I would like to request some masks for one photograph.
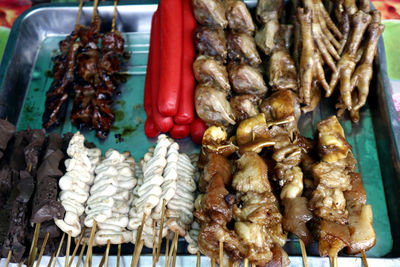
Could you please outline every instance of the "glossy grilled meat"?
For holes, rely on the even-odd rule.
[[[244,64],[230,64],[228,69],[229,71],[229,79],[232,84],[234,91],[239,94],[251,94],[257,96],[262,97],[266,94],[268,89],[263,78],[263,76],[259,68],[254,67]]]
[[[249,94],[244,94],[246,95],[239,95],[235,96],[230,99],[230,104],[234,114],[237,121],[241,121],[254,116],[258,114],[259,112],[258,105],[261,99],[257,96]]]
[[[228,56],[230,60],[235,62],[248,64],[252,66],[257,66],[261,63],[261,59],[257,50],[253,37],[247,34],[243,33],[231,33],[228,35],[227,42]]]
[[[224,32],[222,29],[213,29],[208,27],[202,26],[197,26],[193,34],[195,47],[199,54],[215,57],[216,59],[225,63],[227,58],[226,40]]]

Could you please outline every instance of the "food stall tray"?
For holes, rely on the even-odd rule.
[[[366,253],[368,257],[376,258],[383,257],[400,257],[400,236],[399,159],[393,127],[390,121],[393,108],[386,68],[384,49],[382,39],[379,44],[379,51],[374,67],[374,74],[368,104],[360,111],[360,122],[353,125],[347,116],[340,120],[342,124],[349,142],[352,146],[358,163],[358,169],[362,176],[367,193],[368,203],[372,204],[374,216],[374,226],[377,236],[376,246]],[[45,95],[51,83],[52,58],[58,53],[58,42],[73,30],[78,10],[77,4],[45,4],[33,7],[22,14],[12,28],[0,69],[0,117],[5,118],[17,125],[17,129],[42,128],[42,116],[44,109]],[[144,123],[146,116],[143,107],[143,95],[152,15],[157,7],[157,1],[137,0],[135,1],[119,1],[115,28],[122,32],[125,39],[125,49],[130,56],[124,59],[122,69],[127,80],[118,87],[120,93],[116,97],[113,108],[117,118],[106,141],[99,141],[93,132],[83,131],[88,141],[95,143],[104,152],[111,147],[121,151],[129,150],[138,161],[155,140],[147,139],[144,133]],[[312,137],[318,121],[334,114],[334,103],[324,99],[313,113],[303,115],[300,121],[300,128],[303,135]],[[101,32],[110,31],[113,11],[113,2],[99,2],[98,13],[102,19]],[[298,240],[289,236],[285,249],[290,256],[301,255]],[[85,3],[80,20],[82,25],[89,25],[93,9],[91,4]],[[188,154],[199,150],[188,138],[178,142],[181,148]],[[64,124],[54,130],[60,133],[73,132],[77,131],[67,117]],[[307,250],[308,256],[318,256],[317,243],[314,242]],[[186,245],[182,238],[178,247],[178,255],[187,255]],[[132,254],[133,244],[124,244],[121,252],[127,256]],[[247,1],[248,6],[254,9],[257,1]],[[324,264],[325,260],[316,257],[313,261]],[[112,246],[110,255],[116,255],[116,246]],[[95,248],[95,253],[101,254],[105,248]],[[144,248],[142,255],[151,254],[151,250]]]

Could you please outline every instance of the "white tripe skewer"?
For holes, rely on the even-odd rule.
[[[61,191],[59,195],[59,199],[66,211],[66,212],[63,220],[55,219],[55,223],[64,233],[70,233],[72,237],[77,237],[81,232],[80,216],[84,213],[85,205],[89,195],[89,190],[94,178],[94,164],[100,160],[101,152],[98,148],[89,149],[84,146],[84,136],[78,131],[70,140],[67,152],[70,158],[65,161],[66,171],[65,175],[60,179],[59,184]]]
[[[95,245],[106,245],[108,240],[112,244],[119,244],[131,241],[132,235],[126,228],[129,220],[128,216],[130,204],[132,200],[132,196],[131,192],[137,183],[134,171],[134,159],[126,152],[122,154],[115,150],[111,149],[105,153],[105,158],[97,167],[95,171],[96,175],[93,185],[90,190],[90,196],[87,202],[85,224],[88,227],[92,227],[95,219],[97,223],[97,232],[95,233],[94,242]]]

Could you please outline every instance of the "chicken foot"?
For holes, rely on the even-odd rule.
[[[298,17],[301,25],[302,45],[302,51],[300,61],[300,86],[299,97],[302,103],[308,106],[311,104],[311,97],[313,82],[314,80],[318,80],[319,82],[326,91],[330,91],[329,86],[325,78],[325,74],[322,65],[322,60],[317,49],[316,49],[314,45],[314,41],[312,37],[312,20],[311,16],[312,12],[310,9],[306,10],[299,8],[298,11]]]
[[[350,33],[349,40],[344,53],[337,64],[337,69],[332,75],[331,80],[329,85],[329,89],[326,93],[326,98],[332,95],[334,89],[340,80],[340,94],[345,106],[348,110],[352,110],[351,89],[351,77],[354,71],[356,66],[356,62],[357,52],[359,48],[361,41],[366,30],[371,21],[371,15],[368,14],[362,11],[357,11],[357,13],[353,16],[352,21],[353,27]]]

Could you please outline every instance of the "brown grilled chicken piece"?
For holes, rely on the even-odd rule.
[[[257,2],[257,7],[256,12],[257,18],[261,23],[265,24],[269,21],[274,19],[278,19],[280,18],[283,11],[284,5],[284,1],[282,0],[261,0]]]
[[[229,27],[233,32],[242,33],[246,33],[252,36],[255,30],[255,26],[250,13],[246,5],[243,1],[234,0],[230,0],[225,2],[226,16],[228,21]]]
[[[317,228],[319,240],[318,241],[318,246],[319,252],[321,256],[337,257],[338,252],[350,244],[350,236],[349,229],[347,225],[337,223],[325,220],[320,220]]]
[[[228,73],[225,66],[221,62],[216,60],[212,57],[200,55],[196,59],[193,64],[193,69],[196,80],[200,83],[206,84],[218,88],[229,95],[231,88],[228,77]]]
[[[258,139],[270,139],[270,134],[268,130],[268,127],[266,123],[265,114],[261,113],[257,115],[242,121],[239,125],[236,132],[236,140],[239,146],[241,146],[255,141]]]
[[[215,221],[220,224],[224,225],[232,220],[232,210],[229,204],[231,204],[226,202],[225,197],[227,197],[229,193],[225,187],[224,180],[220,174],[216,173],[211,179],[210,183],[207,189],[207,193],[205,195],[205,204],[208,211],[213,221]]]
[[[234,145],[231,141],[227,139],[228,137],[226,130],[223,126],[217,126],[213,125],[206,130],[203,136],[202,143],[202,147],[200,157],[198,164],[200,168],[204,167],[204,164],[208,162],[208,153],[213,153],[223,155],[224,157],[228,157],[232,154],[238,150],[238,147]]]
[[[290,89],[296,92],[297,90],[297,71],[294,62],[292,58],[286,49],[275,49],[272,53],[270,58],[268,62],[268,68],[269,84],[273,90],[277,90]]]
[[[258,48],[262,50],[266,55],[270,55],[275,49],[279,48],[283,48],[285,45],[283,36],[281,36],[280,29],[280,25],[278,20],[276,19],[272,19],[262,26],[262,28],[257,31],[255,37],[255,41]]]
[[[208,86],[203,84],[201,84],[196,87],[195,94],[195,108],[198,115],[205,123],[213,125],[224,125],[235,124],[235,118],[230,105],[226,98],[226,94],[213,87]]]
[[[241,121],[248,118],[252,117],[258,114],[259,112],[258,105],[261,99],[257,96],[249,94],[244,94],[246,95],[241,95],[235,96],[230,99],[230,104],[234,114],[237,121]]]
[[[357,173],[350,173],[351,186],[351,190],[344,192],[344,196],[346,200],[347,205],[347,209],[349,213],[349,218],[350,244],[347,248],[347,253],[352,254],[356,254],[368,250],[374,246],[376,242],[376,234],[373,227],[373,217],[371,205],[366,205],[366,193],[364,187],[362,183],[361,175]]]
[[[259,68],[254,67],[244,64],[230,64],[228,68],[229,78],[235,92],[239,94],[249,94],[258,96],[262,97],[266,95],[268,89],[263,78],[263,76]]]
[[[193,33],[195,46],[199,54],[211,56],[216,58],[216,59],[225,63],[227,58],[226,40],[224,32],[222,29],[213,29],[209,27],[203,26],[197,26]]]
[[[219,0],[192,0],[192,8],[196,21],[201,25],[215,28],[219,28],[223,29],[227,27],[228,22],[225,16],[225,10],[223,1]]]
[[[228,35],[227,42],[228,56],[231,61],[248,64],[252,66],[257,66],[261,63],[261,59],[257,50],[254,40],[250,35],[242,33],[231,33]]]

